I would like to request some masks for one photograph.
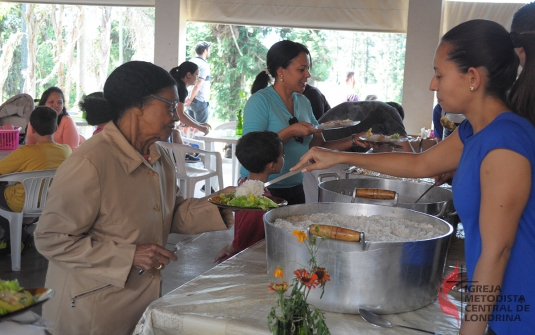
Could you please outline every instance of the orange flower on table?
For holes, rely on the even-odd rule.
[[[317,287],[319,284],[318,280],[318,276],[315,273],[311,274],[307,271],[304,269],[300,269],[295,271],[294,272],[294,273],[299,281],[309,289]]]
[[[297,236],[297,241],[301,243],[305,241],[303,240],[308,240],[308,237],[306,233],[302,231],[296,230],[294,230],[292,234],[292,236]]]
[[[279,284],[273,283],[267,287],[269,288],[267,289],[274,291],[278,293],[282,293],[286,292],[289,288],[291,286],[287,285],[287,282],[283,282]]]
[[[280,266],[276,268],[274,272],[274,276],[278,278],[283,278],[284,276],[284,272],[283,270]]]
[[[323,286],[326,282],[330,280],[330,276],[328,272],[325,268],[319,267],[317,268],[316,268],[314,272],[317,276],[319,284]]]

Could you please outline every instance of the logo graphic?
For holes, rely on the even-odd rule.
[[[438,295],[439,305],[442,311],[447,315],[455,317],[460,326],[460,319],[459,312],[457,308],[453,302],[451,302],[448,296],[449,291],[456,285],[459,279],[459,267],[457,262],[455,267],[444,279],[442,285],[439,285],[439,290]]]

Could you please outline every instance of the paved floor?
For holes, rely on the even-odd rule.
[[[206,233],[192,243],[185,246],[177,252],[178,260],[167,266],[162,272],[163,276],[162,294],[166,294],[178,287],[210,269],[217,264],[211,263],[216,255],[224,246],[232,241],[233,235],[233,229],[225,231],[211,232]],[[48,261],[36,251],[35,247],[33,247],[22,255],[21,268],[21,272],[15,272],[11,271],[11,261],[10,256],[6,256],[0,257],[0,279],[7,280],[18,279],[21,285],[28,288],[40,287],[44,287]],[[181,234],[171,234],[167,244],[167,248],[172,250],[177,242],[189,236]],[[230,172],[231,168],[231,163],[223,163],[224,175],[224,183],[226,187],[230,185],[231,176]],[[204,182],[199,182],[195,188],[195,197],[203,197],[204,193],[199,190]],[[40,313],[40,308],[34,312]],[[36,226],[33,226],[29,228],[33,230]]]

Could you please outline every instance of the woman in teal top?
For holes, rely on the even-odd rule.
[[[301,156],[313,146],[323,146],[337,150],[345,150],[350,148],[355,142],[352,136],[335,141],[325,142],[320,130],[312,127],[318,123],[314,116],[309,100],[304,96],[298,93],[303,91],[310,74],[309,70],[311,65],[310,54],[305,45],[287,40],[275,43],[269,50],[267,56],[267,69],[259,74],[256,78],[251,91],[252,95],[245,106],[244,115],[243,134],[254,131],[270,130],[277,133],[284,143],[285,163],[280,174],[271,175],[270,180],[288,172],[290,167],[294,166],[299,160]],[[297,204],[306,202],[302,183],[304,174],[300,173],[273,185],[269,189],[272,195],[286,199],[289,204]],[[240,173],[242,178],[248,176],[248,171],[242,167]],[[273,85],[268,87],[272,77],[274,81]]]

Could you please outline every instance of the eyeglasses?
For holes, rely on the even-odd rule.
[[[294,117],[289,119],[289,124],[292,125],[299,122],[299,121],[294,115]],[[299,143],[303,143],[304,139],[303,137],[294,136],[294,140]]]
[[[150,96],[155,99],[160,101],[168,105],[169,107],[169,113],[172,115],[178,114],[178,113],[177,109],[179,101],[174,101],[168,100],[159,96],[155,95],[156,94],[151,94]]]

